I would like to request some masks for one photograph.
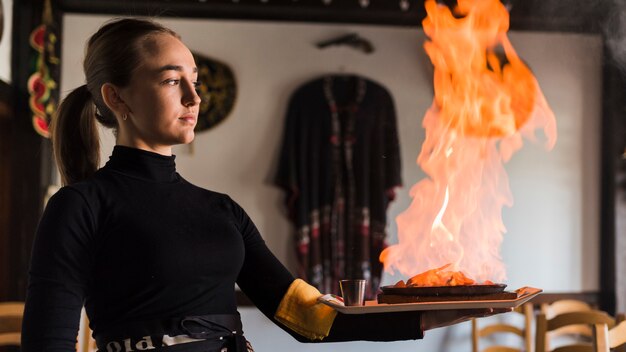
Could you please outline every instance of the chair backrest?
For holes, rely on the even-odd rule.
[[[616,316],[616,325],[609,333],[609,346],[613,352],[626,352],[626,314],[622,313],[618,313]]]
[[[21,331],[24,308],[24,302],[0,302],[0,346],[21,346]]]
[[[621,313],[616,315],[616,325],[609,330],[602,329],[596,333],[595,342],[597,348],[596,352],[622,352],[626,350],[626,318],[623,313]]]
[[[622,321],[616,325],[608,331],[601,331],[601,333],[596,334],[596,344],[598,347],[597,352],[622,351],[624,346],[626,343],[626,321]]]
[[[596,310],[587,311],[564,313],[548,319],[546,315],[542,313],[537,316],[535,352],[545,352],[551,349],[547,344],[547,334],[552,331],[574,325],[585,325],[602,339],[606,339],[608,328],[612,328],[615,324],[615,320],[605,312]],[[586,351],[591,352],[597,352],[597,340],[592,340],[588,343],[583,343],[579,341],[565,346],[560,346],[551,350],[552,352],[563,351],[582,352]]]
[[[472,319],[472,352],[518,352],[523,351],[532,352],[532,331],[533,309],[532,303],[527,303],[517,308],[513,312],[523,315],[523,326],[519,326],[501,322],[485,325],[479,324],[478,319]],[[522,343],[515,347],[494,344],[482,349],[479,348],[480,340],[486,338],[505,335],[506,334],[519,336]]]
[[[573,312],[590,311],[594,309],[587,303],[583,301],[571,299],[563,299],[548,303],[542,304],[540,310],[542,314],[545,314],[547,319],[551,319],[556,316],[561,314]],[[593,332],[591,326],[583,324],[581,325],[571,325],[549,332],[546,337],[546,350],[549,350],[550,342],[559,338],[576,336],[577,338],[589,341],[592,341],[593,337]]]
[[[593,307],[587,303],[583,301],[571,299],[563,299],[548,303],[543,303],[541,306],[541,313],[545,314],[550,319],[555,316],[563,313],[583,311],[593,310]]]

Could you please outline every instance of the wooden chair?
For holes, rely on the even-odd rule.
[[[558,315],[573,312],[590,311],[594,309],[591,305],[583,301],[571,299],[564,299],[542,304],[540,310],[542,314],[545,314],[547,319],[551,319]],[[591,342],[593,339],[593,331],[590,325],[586,325],[571,325],[549,332],[546,337],[546,350],[549,350],[550,342],[552,340],[557,340],[560,338],[568,338],[575,337],[581,340]]]
[[[535,352],[545,352],[550,350],[547,345],[547,333],[553,331],[574,325],[578,326],[583,325],[588,326],[598,337],[588,342],[576,341],[567,345],[552,349],[551,352],[596,352],[598,347],[597,344],[597,338],[606,339],[606,331],[615,325],[615,320],[605,312],[594,310],[589,311],[573,312],[560,314],[549,319],[542,313],[537,316]]]
[[[21,346],[21,331],[24,308],[24,302],[0,302],[0,346]]]
[[[532,331],[533,309],[532,303],[527,303],[517,308],[513,311],[522,315],[524,322],[522,327],[506,323],[498,323],[486,325],[479,328],[478,319],[472,319],[472,352],[519,352],[523,351],[532,352]],[[519,348],[501,345],[497,344],[491,345],[483,349],[479,349],[480,340],[491,337],[501,336],[512,335],[518,336],[524,342],[519,344]]]
[[[622,352],[624,349],[624,345],[626,345],[626,321],[623,321],[617,325],[608,332],[608,346],[611,350],[615,351],[619,348]],[[605,350],[608,352],[608,349]]]
[[[619,323],[609,330],[604,328],[596,333],[596,340],[597,352],[623,352],[626,348],[626,322],[623,315],[619,315],[615,318]]]
[[[615,352],[626,352],[626,326],[623,325],[626,323],[626,314],[622,313],[618,313],[616,316],[616,323],[619,326],[615,326],[609,333],[609,347]]]

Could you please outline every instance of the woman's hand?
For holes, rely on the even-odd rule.
[[[485,317],[502,313],[512,312],[514,308],[504,308],[496,309],[491,308],[487,309],[472,309],[450,310],[442,310],[426,311],[422,312],[421,319],[422,330],[424,331],[440,327],[452,325],[475,318]]]

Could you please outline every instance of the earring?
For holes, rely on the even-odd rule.
[[[126,113],[124,114],[123,114],[122,118],[125,122],[127,120],[128,116]]]

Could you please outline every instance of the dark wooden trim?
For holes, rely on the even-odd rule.
[[[425,0],[409,0],[410,8],[406,11],[401,10],[398,0],[370,1],[370,6],[362,8],[357,0],[334,0],[327,6],[320,0],[301,0],[296,2],[292,0],[270,0],[264,3],[258,0],[240,0],[236,2],[229,0],[179,0],[175,1],[161,0],[58,0],[59,8],[63,11],[73,13],[107,14],[126,16],[147,16],[249,20],[330,23],[345,23],[402,26],[419,26],[426,15],[423,4]],[[519,30],[569,32],[584,33],[600,33],[604,22],[604,17],[610,10],[611,4],[584,2],[577,0],[503,0],[511,10],[511,29]],[[453,4],[453,0],[440,1]]]
[[[11,197],[11,170],[10,155],[11,147],[10,143],[11,135],[11,126],[14,120],[12,90],[11,86],[0,80],[0,301],[5,301],[9,299],[9,277],[11,265],[9,258],[10,226],[11,213],[10,211]]]
[[[9,299],[16,300],[24,300],[27,282],[27,275],[32,243],[36,229],[42,210],[42,203],[45,188],[42,184],[42,172],[50,173],[42,169],[42,158],[51,158],[42,147],[45,140],[34,131],[31,122],[31,115],[28,102],[27,81],[31,71],[32,58],[34,51],[28,46],[30,33],[41,21],[42,5],[43,1],[15,1],[13,5],[13,30],[11,62],[15,102],[15,114],[11,129],[11,196],[10,211],[12,215],[10,220],[10,242],[8,248],[10,254],[11,270],[9,278]]]
[[[244,2],[237,4],[232,2],[209,1],[202,3],[187,1],[181,1],[164,3],[156,1],[149,3],[136,2],[132,5],[123,1],[95,1],[87,5],[84,1],[76,0],[61,0],[61,6],[66,12],[89,13],[102,13],[118,15],[131,15],[194,18],[233,19],[264,21],[313,22],[371,24],[382,24],[406,26],[418,25],[425,15],[422,8],[414,7],[409,11],[405,12],[386,9],[378,9],[377,11],[341,6],[328,7],[307,5],[305,1],[299,6],[278,5],[273,0],[266,4]]]
[[[617,273],[618,269],[617,245],[618,237],[626,232],[623,220],[616,216],[619,207],[624,207],[624,201],[617,195],[624,192],[623,187],[618,187],[620,167],[623,163],[622,154],[624,150],[624,112],[626,108],[624,89],[626,85],[626,79],[617,62],[612,59],[609,48],[605,46],[604,50],[603,75],[603,110],[601,140],[601,199],[600,218],[601,222],[600,237],[600,288],[602,296],[602,309],[614,314],[617,307],[617,299],[623,299],[624,292],[618,295],[618,281],[623,283],[624,279],[618,277]],[[619,229],[617,223],[621,224]]]
[[[614,251],[610,249],[615,248],[615,213],[613,205],[615,198],[615,187],[613,183],[613,177],[615,171],[612,155],[613,133],[614,115],[613,110],[615,103],[610,100],[616,93],[614,86],[615,84],[613,75],[615,70],[607,60],[605,55],[605,61],[603,67],[603,105],[601,139],[601,172],[600,199],[601,203],[600,214],[600,290],[604,296],[602,308],[613,312],[615,309],[615,298],[614,294],[615,284],[615,258]]]
[[[542,293],[537,296],[530,301],[532,303],[536,306],[546,303],[551,303],[559,300],[570,299],[582,301],[587,303],[595,307],[601,307],[603,302],[602,294],[598,291],[591,291],[589,292],[578,292],[576,293],[572,292],[550,293]]]

